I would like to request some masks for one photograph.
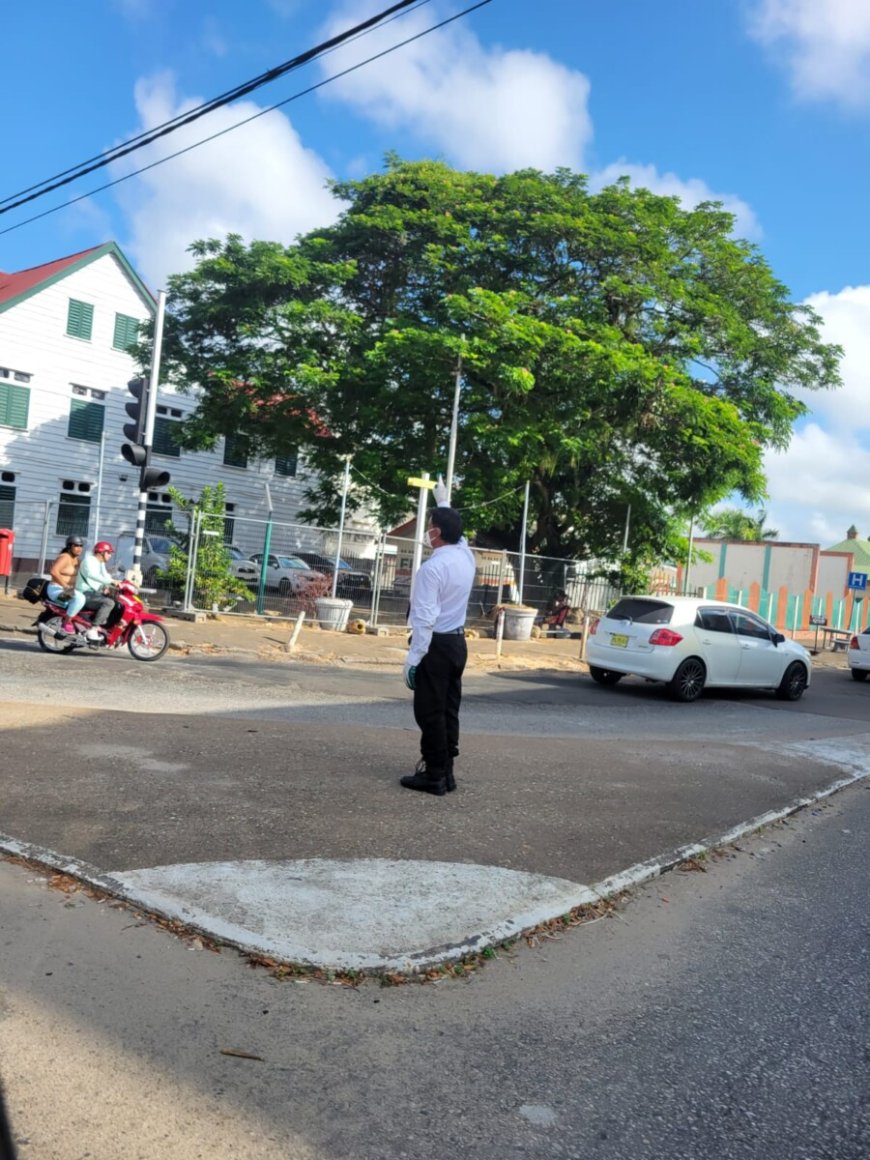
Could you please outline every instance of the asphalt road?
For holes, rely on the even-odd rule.
[[[500,1160],[513,1156],[609,1160],[863,1160],[870,1152],[868,1073],[870,930],[867,917],[870,796],[865,782],[709,861],[706,872],[672,873],[637,891],[614,916],[500,956],[467,978],[385,988],[370,980],[352,988],[276,980],[227,950],[218,955],[80,894],[66,897],[23,869],[0,862],[0,1062],[21,1157],[36,1160],[242,1159],[247,1160]]]

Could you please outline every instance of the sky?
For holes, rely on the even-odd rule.
[[[824,319],[824,338],[844,346],[842,390],[804,395],[812,413],[798,423],[788,451],[768,456],[768,523],[786,540],[834,544],[855,523],[862,537],[870,536],[870,9],[868,0],[627,0],[615,5],[579,0],[497,0],[333,81],[328,79],[463,10],[474,0],[430,0],[409,13],[82,181],[0,216],[0,270],[24,269],[115,239],[147,283],[157,290],[169,274],[191,268],[190,242],[227,233],[290,243],[297,234],[334,220],[341,208],[324,184],[379,171],[388,150],[407,158],[437,157],[456,167],[500,173],[531,166],[550,172],[560,166],[587,173],[594,189],[626,173],[635,183],[691,204],[712,197],[736,215],[736,233],[755,242],[796,301],[808,302]],[[85,6],[46,0],[4,13],[1,201],[268,70],[390,4],[388,0],[92,0]],[[281,103],[282,107],[137,176],[132,171]],[[109,182],[115,186],[28,223],[29,219]]]

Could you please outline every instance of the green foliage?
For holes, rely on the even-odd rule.
[[[300,448],[321,479],[309,491],[309,518],[332,522],[338,513],[339,458],[352,452],[359,481],[351,502],[368,505],[388,524],[405,516],[412,501],[405,481],[411,472],[445,469],[456,371],[461,357],[462,388],[456,470],[464,521],[494,546],[517,547],[524,483],[532,481],[528,549],[542,553],[620,560],[626,508],[632,506],[632,530],[624,569],[637,570],[664,554],[686,517],[736,491],[752,502],[764,496],[764,449],[787,446],[794,421],[806,411],[797,390],[837,386],[839,349],[822,343],[813,310],[793,303],[755,247],[732,236],[733,218],[714,202],[685,211],[676,200],[618,183],[591,195],[581,174],[523,171],[499,177],[390,158],[384,173],[332,187],[345,206],[337,224],[309,233],[290,246],[239,239],[195,243],[196,269],[170,278],[165,363],[181,388],[204,388],[184,434],[187,446],[203,448],[228,431],[250,437],[252,449],[271,456]]]
[[[196,557],[196,566],[194,584],[197,604],[209,608],[216,606],[221,609],[238,598],[251,599],[251,590],[232,574],[230,557],[224,546],[225,497],[223,483],[205,487],[198,499],[187,498],[174,486],[168,487],[175,506],[179,511],[188,513],[185,529],[169,524],[165,531],[172,539],[168,568],[158,574],[172,589],[183,590],[186,583],[189,562],[191,517],[195,509],[202,514],[201,531],[216,533],[212,535],[200,534]]]
[[[765,526],[768,513],[764,508],[759,508],[755,515],[750,512],[736,508],[723,508],[709,512],[702,522],[702,526],[707,535],[719,539],[750,541],[765,541],[777,539],[780,531]]]

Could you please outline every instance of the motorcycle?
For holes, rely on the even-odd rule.
[[[91,611],[84,609],[71,619],[75,632],[67,632],[64,627],[67,617],[64,605],[43,596],[44,609],[35,621],[39,645],[50,653],[65,654],[82,647],[93,650],[112,649],[127,647],[134,658],[143,661],[156,661],[167,651],[170,639],[162,617],[147,611],[135,585],[125,578],[113,592],[115,606],[101,630],[101,640],[90,640],[85,633],[93,627]]]

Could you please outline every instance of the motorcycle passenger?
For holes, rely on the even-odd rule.
[[[76,588],[85,595],[84,609],[94,610],[93,627],[86,632],[87,640],[98,641],[102,639],[101,628],[105,623],[114,607],[115,601],[108,593],[114,582],[106,567],[114,551],[112,544],[105,541],[99,541],[94,546],[92,553],[85,555],[80,564],[76,581]]]
[[[46,591],[47,598],[55,602],[66,603],[66,611],[62,626],[63,632],[72,633],[76,631],[71,619],[81,610],[85,603],[85,594],[75,588],[78,571],[83,553],[83,540],[80,536],[70,535],[67,539],[63,550],[51,565],[50,574],[51,578]]]

